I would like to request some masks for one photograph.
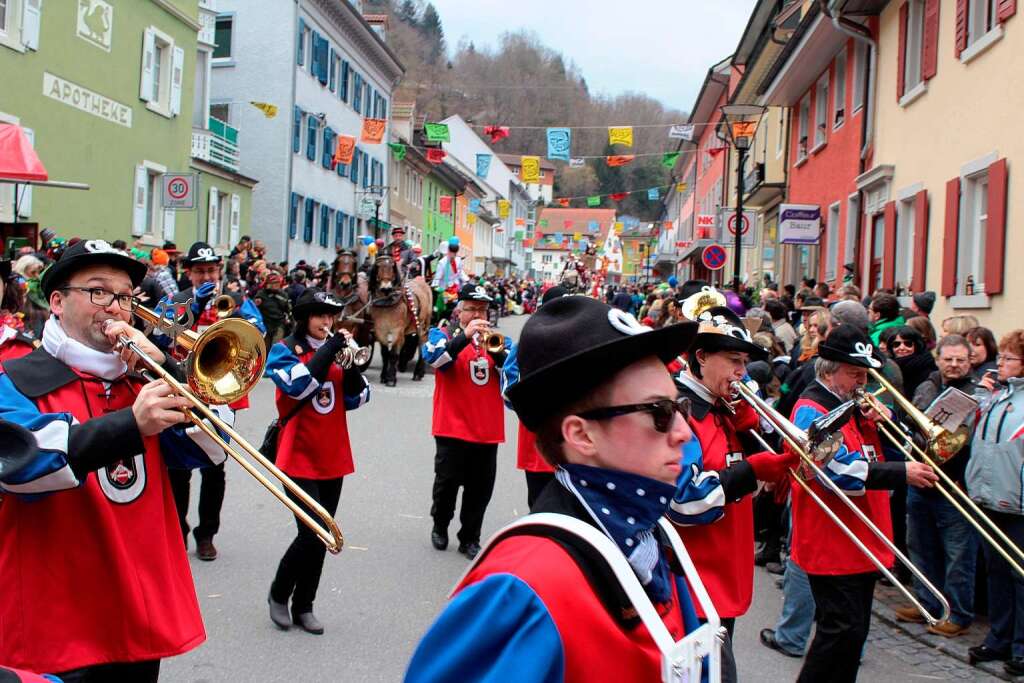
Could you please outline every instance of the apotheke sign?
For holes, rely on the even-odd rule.
[[[128,128],[132,128],[132,111],[131,107],[101,95],[95,92],[47,72],[43,73],[43,94],[62,103],[111,122]]]

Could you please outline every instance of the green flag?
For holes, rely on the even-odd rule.
[[[407,151],[406,145],[399,143],[387,143],[394,157],[397,161],[401,161],[405,158]]]
[[[675,166],[680,156],[680,152],[675,152],[673,153],[665,153],[662,158],[661,164],[665,167],[671,170]]]
[[[601,203],[601,196],[588,196],[587,199],[587,207],[599,207]]]
[[[447,124],[431,123],[425,123],[424,128],[427,140],[434,142],[450,142],[450,136],[449,129]]]
[[[540,227],[545,228],[549,227],[548,222],[549,224],[548,219],[541,219],[540,222]]]

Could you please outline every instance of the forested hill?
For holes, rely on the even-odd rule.
[[[389,15],[388,42],[406,67],[406,75],[394,98],[399,101],[416,101],[418,114],[435,121],[456,113],[476,125],[536,126],[531,130],[513,130],[509,138],[492,145],[498,153],[546,155],[545,126],[595,126],[590,130],[573,129],[572,150],[573,157],[668,151],[677,141],[667,139],[667,128],[634,128],[634,147],[609,149],[607,126],[680,123],[687,117],[640,93],[627,93],[612,98],[590,94],[584,75],[570,58],[542,44],[536,35],[525,31],[504,34],[496,46],[481,47],[463,40],[452,49],[444,37],[443,20],[432,4],[417,0],[371,0],[364,3],[364,12]],[[564,162],[556,162],[555,196],[580,196],[638,190],[670,183],[671,172],[662,166],[660,156],[640,157],[625,167],[609,168],[603,159],[588,159],[585,168],[570,168]],[[657,219],[658,202],[648,200],[645,194],[637,193],[616,204],[605,198],[601,205],[649,220]]]

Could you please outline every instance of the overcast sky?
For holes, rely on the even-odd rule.
[[[495,45],[503,32],[525,29],[535,32],[545,44],[578,66],[593,93],[616,95],[630,90],[642,92],[672,107],[685,111],[691,107],[709,67],[733,52],[756,0],[651,0],[632,3],[618,0],[431,0],[440,14],[448,45],[452,48],[465,36],[478,47]]]

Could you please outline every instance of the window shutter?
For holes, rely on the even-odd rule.
[[[345,226],[345,215],[342,211],[338,210],[335,215],[335,247],[339,248],[343,246],[343,234]]]
[[[181,108],[182,86],[184,59],[185,55],[183,49],[179,47],[174,47],[172,53],[171,93],[170,98],[170,114],[175,115],[180,114]]]
[[[388,102],[387,98],[381,97],[381,114],[380,118],[387,119],[388,117]]]
[[[315,209],[314,205],[315,203],[312,198],[306,198],[305,203],[304,230],[303,238],[306,243],[310,243],[312,240],[314,215]]]
[[[309,115],[307,123],[307,148],[306,153],[307,159],[311,161],[315,160],[317,143],[317,133],[318,129],[316,117]]]
[[[956,294],[957,278],[957,261],[960,202],[960,180],[958,176],[946,182],[945,220],[944,225],[941,294],[948,297]]]
[[[328,59],[329,41],[324,37],[320,37],[317,52],[317,61],[319,65],[318,80],[322,86],[327,86],[329,79],[329,68]]]
[[[41,19],[41,8],[42,0],[24,0],[23,8],[21,32],[21,39],[22,43],[26,48],[37,51],[39,47],[39,39]]]
[[[334,93],[336,89],[336,54],[333,48],[330,48],[329,55],[329,90]]]
[[[289,216],[289,237],[294,239],[297,235],[297,213],[299,206],[299,194],[292,192],[291,195],[291,208]]]
[[[304,57],[305,35],[306,26],[303,19],[299,18],[297,38],[297,66],[304,66]]]
[[[141,72],[140,85],[140,99],[147,102],[151,100],[151,95],[153,87],[155,49],[155,35],[151,29],[144,30],[143,42]]]
[[[132,236],[140,236],[145,233],[146,225],[146,215],[148,184],[148,172],[145,166],[135,166],[135,176],[133,202],[133,213]]]
[[[904,2],[899,11],[899,28],[897,60],[898,71],[897,78],[897,100],[901,99],[905,91],[905,71],[908,27],[909,2]]]
[[[27,218],[31,216],[32,210],[33,189],[31,184],[21,185],[16,184],[12,186],[17,194],[18,217]],[[30,128],[23,128],[25,136],[31,146],[34,147],[34,130]]]
[[[340,81],[338,89],[339,95],[341,100],[347,103],[349,96],[349,85],[350,69],[349,62],[343,60],[341,64]]]
[[[997,18],[999,22],[1004,22],[1015,14],[1017,5],[1016,0],[998,0],[997,13]]]
[[[926,0],[924,8],[923,37],[921,62],[922,68],[922,80],[928,80],[935,76],[937,71],[940,0]]]
[[[358,184],[359,176],[359,167],[361,152],[357,147],[354,151],[351,167],[350,177],[353,184]]]
[[[219,190],[215,187],[211,187],[209,191],[207,241],[210,245],[215,247],[219,242],[219,216],[220,212],[219,201]]]
[[[373,90],[369,83],[366,83],[365,88],[366,88],[364,106],[364,116],[368,117],[372,116],[372,94]]]
[[[883,270],[882,287],[890,289],[894,287],[895,281],[896,228],[896,208],[894,200],[884,205],[884,252],[882,268]]]
[[[321,166],[328,169],[330,168],[330,160],[332,156],[330,146],[331,148],[331,137],[332,131],[330,127],[325,127],[323,134],[323,149],[321,155]]]
[[[299,153],[301,148],[301,133],[302,111],[297,105],[294,108],[293,135],[293,153]]]
[[[231,201],[230,226],[230,235],[229,240],[230,244],[237,244],[239,239],[240,225],[240,214],[241,206],[240,196],[236,194],[231,194]]]
[[[997,294],[1003,292],[1005,251],[1005,239],[1007,223],[1007,208],[1008,182],[1007,161],[1003,157],[989,166],[988,205],[987,226],[985,240],[984,290],[986,294]]]
[[[176,211],[172,209],[164,209],[163,232],[163,236],[164,240],[173,241],[175,236]]]
[[[357,113],[361,113],[362,93],[362,79],[359,73],[355,72],[353,76],[353,86],[352,105]]]
[[[368,188],[370,184],[369,171],[369,156],[365,153],[361,155],[362,166],[361,170],[362,178],[362,184],[364,188]]]
[[[955,56],[959,58],[962,51],[966,49],[968,38],[968,30],[969,0],[956,0],[955,31]]]
[[[326,205],[321,205],[320,218],[319,241],[320,247],[327,247],[328,243],[329,227],[329,214],[330,208]]]
[[[926,288],[926,265],[928,244],[929,212],[928,194],[925,189],[915,195],[914,202],[914,214],[915,218],[913,256],[913,270],[910,287],[913,292],[923,292]]]

